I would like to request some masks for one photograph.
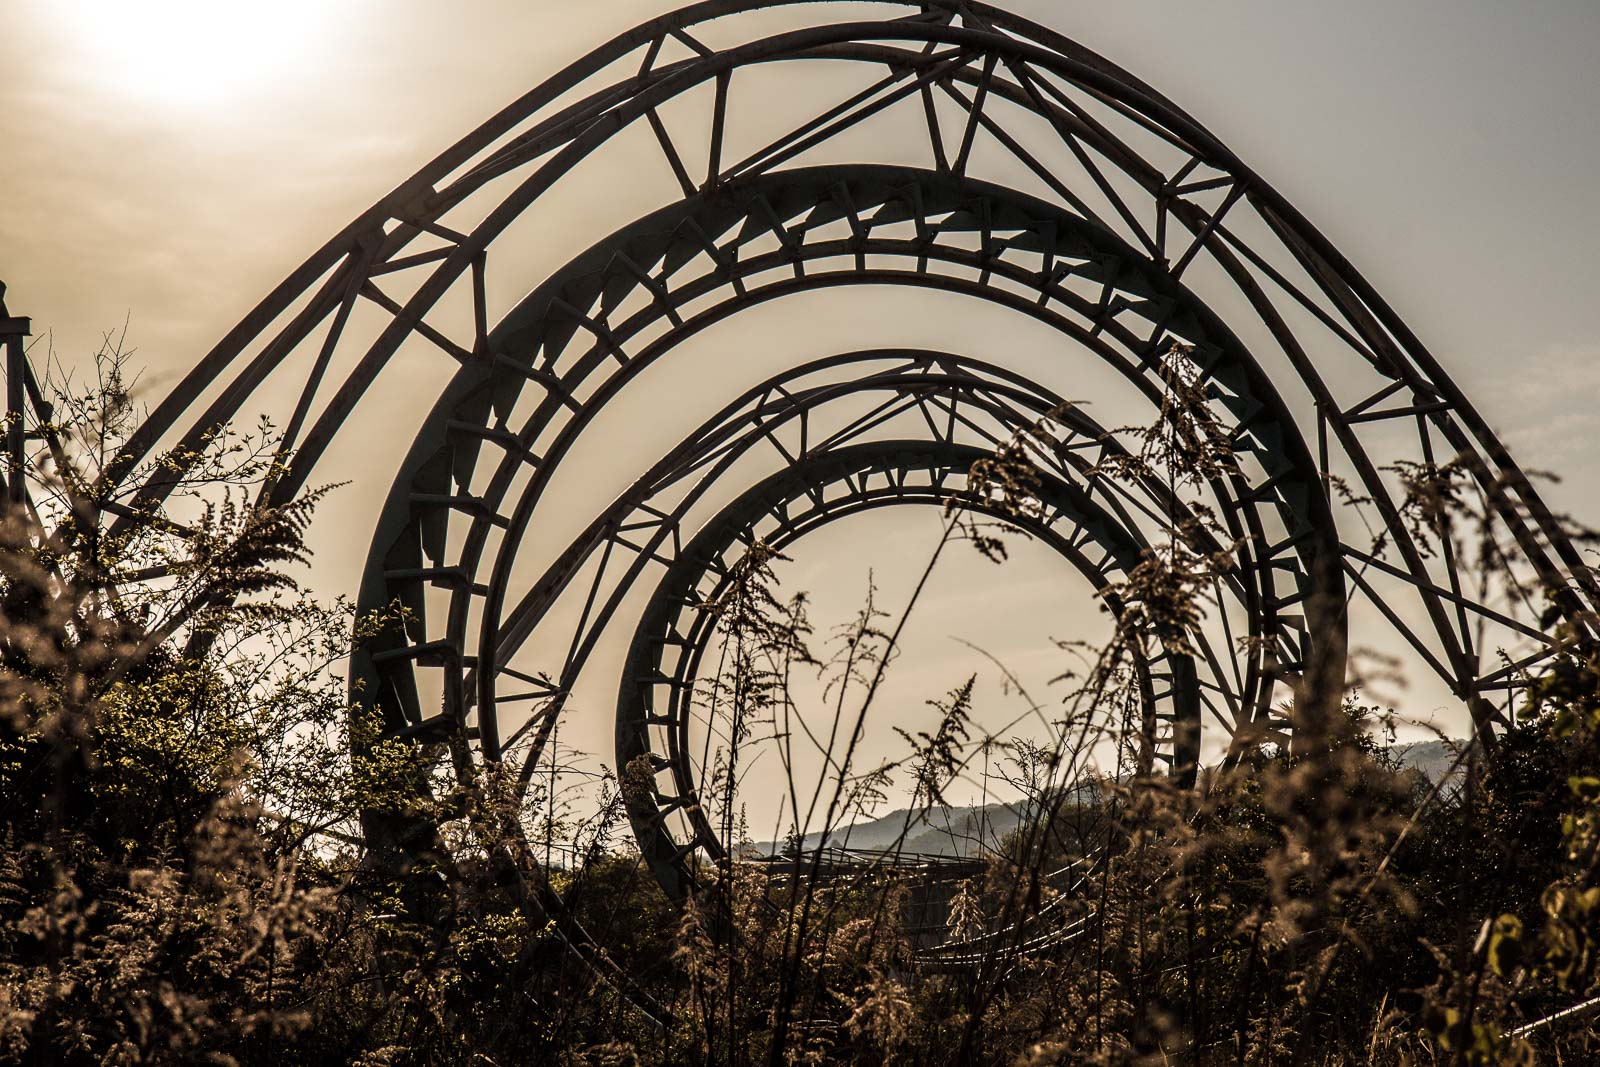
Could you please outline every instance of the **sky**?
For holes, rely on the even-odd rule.
[[[0,105],[7,148],[0,162],[0,270],[12,314],[28,315],[63,364],[83,364],[105,332],[127,328],[152,401],[315,247],[441,149],[563,64],[667,5],[646,0],[596,0],[587,4],[501,0],[298,0],[220,5],[188,0],[8,0],[0,5]],[[1600,305],[1593,270],[1600,225],[1592,194],[1600,163],[1599,3],[1563,0],[1511,6],[1491,0],[1115,2],[1017,0],[1012,6],[1126,67],[1198,118],[1323,230],[1424,340],[1526,467],[1554,470],[1564,481],[1549,494],[1557,506],[1600,524],[1600,460],[1590,446],[1600,426]],[[983,629],[984,612],[1044,611],[1037,590],[1052,562],[1035,560],[1005,602],[971,593],[984,572],[962,562],[933,600]],[[347,545],[325,535],[315,585],[337,591],[365,552],[365,533]],[[934,627],[928,659],[954,678],[972,658],[940,644]],[[1013,649],[1042,678],[1050,673],[1045,652]],[[855,585],[824,607],[843,613]],[[359,490],[347,495],[346,517],[363,507]],[[380,497],[391,472],[371,476]]]

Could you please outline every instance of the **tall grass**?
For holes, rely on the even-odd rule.
[[[954,499],[912,596],[890,607],[870,593],[859,614],[819,638],[805,599],[779,587],[775,551],[756,544],[714,604],[720,661],[698,692],[701,790],[718,846],[694,861],[694,892],[668,901],[630,841],[628,815],[655,800],[649,766],[617,767],[586,819],[566,817],[556,779],[491,764],[460,780],[442,773],[440,753],[384,738],[345,699],[336,664],[351,640],[396,622],[314,602],[284,570],[303,555],[308,503],[269,513],[242,506],[236,493],[273,475],[272,435],[220,436],[192,471],[182,537],[172,511],[146,515],[110,546],[103,519],[128,505],[94,475],[135,418],[115,353],[91,389],[63,394],[62,447],[36,474],[55,516],[10,515],[0,544],[0,1055],[30,1063],[933,1063],[1261,1064],[1597,1062],[1600,1044],[1589,1030],[1600,932],[1600,652],[1562,631],[1560,654],[1527,682],[1516,726],[1463,744],[1453,772],[1437,783],[1401,766],[1379,710],[1340,679],[1310,671],[1282,708],[1298,743],[1241,745],[1219,766],[1170,769],[1138,686],[1138,662],[1200,626],[1226,552],[1179,523],[1112,592],[1120,606],[1111,637],[1058,692],[1017,697],[1048,730],[1041,741],[990,735],[977,725],[973,680],[930,695],[930,722],[903,730],[893,758],[868,760],[861,740],[926,582],[949,552],[975,549],[1003,562],[1006,537]],[[1128,432],[1105,477],[1159,477],[1175,492],[1230,463],[1226,435],[1177,376],[1160,420]],[[1414,532],[1472,566],[1476,581],[1528,586],[1493,540],[1485,501],[1449,466],[1402,470]],[[1017,827],[1000,838],[978,832],[961,862],[931,862],[907,847],[914,826],[951,819],[951,797],[982,765],[1016,797]],[[1031,454],[1054,443],[1048,419],[972,469],[966,490],[1020,516],[1037,506]],[[789,848],[758,856],[739,799],[756,749],[776,751]],[[897,841],[870,853],[826,847],[883,804],[895,787],[914,809]],[[360,819],[401,816],[434,831],[403,863],[363,851]],[[802,708],[797,676],[820,673],[823,705]],[[805,781],[798,745],[814,747],[825,772]]]

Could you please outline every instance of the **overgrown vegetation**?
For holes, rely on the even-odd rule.
[[[114,352],[91,389],[63,392],[53,448],[35,478],[56,495],[0,528],[0,1057],[26,1063],[1191,1063],[1582,1063],[1600,1058],[1583,1012],[1600,992],[1600,652],[1547,616],[1562,651],[1528,680],[1516,726],[1461,748],[1454,773],[1438,783],[1401,767],[1386,741],[1384,715],[1338,684],[1307,680],[1285,711],[1305,745],[1260,744],[1185,786],[1154,763],[1134,667],[1155,641],[1177,646],[1204,611],[1203,590],[1225,559],[1178,530],[1116,590],[1124,607],[1107,647],[1090,650],[1061,702],[1022,698],[1054,727],[1050,745],[976,737],[970,680],[933,699],[933,726],[905,732],[903,759],[862,766],[860,734],[915,599],[891,615],[870,599],[858,617],[819,640],[801,598],[777,588],[769,549],[753,550],[717,611],[724,651],[704,702],[725,728],[704,792],[723,849],[697,867],[698,893],[670,903],[632,847],[625,813],[651,790],[648,768],[620,767],[592,819],[562,821],[548,791],[520,798],[493,766],[462,782],[433,774],[441,753],[382,737],[351,704],[337,665],[352,641],[394,622],[315,602],[290,577],[317,494],[277,511],[245,503],[278,462],[271,431],[218,435],[200,456],[156,460],[180,485],[160,514],[99,476],[137,416]],[[932,813],[978,753],[995,754],[1022,801],[1019,826],[941,888],[895,857],[843,864],[825,849],[793,849],[784,862],[752,862],[737,800],[742,752],[775,743],[791,769],[799,716],[790,681],[802,669],[825,675],[833,733],[818,743],[833,773],[812,784],[788,774],[786,806],[796,825],[836,829],[872,812],[894,779]],[[1461,469],[1404,470],[1415,532],[1473,562],[1483,581],[1517,582]],[[1170,408],[1117,462],[1175,482],[1227,461],[1225,438],[1176,378]],[[1029,450],[1051,445],[1043,425],[973,471],[973,488],[1031,508]],[[433,824],[438,847],[408,867],[363,852],[363,813]],[[938,555],[961,540],[1003,559],[999,535],[952,507]],[[1109,744],[1116,774],[1092,761]]]

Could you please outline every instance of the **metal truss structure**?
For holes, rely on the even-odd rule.
[[[463,138],[341,231],[264,299],[171,391],[119,457],[113,478],[163,449],[194,450],[237,415],[281,403],[285,464],[260,501],[278,505],[303,492],[340,434],[411,441],[373,526],[360,604],[409,606],[409,630],[355,651],[354,674],[391,735],[447,746],[459,774],[495,760],[533,781],[574,686],[608,631],[622,630],[629,647],[617,689],[615,767],[649,760],[653,789],[629,810],[641,852],[670,894],[691,891],[697,861],[719,855],[689,729],[714,621],[705,610],[756,538],[781,548],[826,523],[876,508],[950,501],[1019,525],[1072,563],[1116,614],[1118,581],[1201,508],[1216,521],[1188,547],[1226,554],[1205,629],[1179,647],[1153,646],[1139,668],[1152,765],[1191,774],[1202,752],[1289,734],[1281,705],[1307,670],[1340,670],[1351,642],[1398,647],[1444,682],[1485,734],[1508,714],[1517,679],[1554,647],[1522,589],[1480,586],[1450,543],[1430,548],[1408,516],[1403,464],[1460,469],[1529,588],[1550,590],[1564,620],[1581,629],[1600,592],[1558,522],[1443,368],[1355,268],[1287,201],[1185,112],[1129,73],[1050,29],[977,2],[707,0],[636,27],[555,74]],[[1054,381],[1005,367],[1005,339],[974,353],[898,348],[826,353],[736,390],[703,380],[732,399],[579,522],[552,520],[548,500],[620,400],[668,377],[681,347],[750,311],[811,292],[903,288],[1051,330],[1060,369]],[[1179,379],[1198,393],[1232,446],[1225,466],[1182,494],[1160,479],[1104,476],[1122,445],[1069,401],[1077,369],[1091,364],[1156,414]],[[1039,507],[1021,518],[966,485],[972,463],[1047,420],[1057,446],[1037,449]],[[360,403],[376,382],[412,373],[396,354],[423,350],[449,373],[421,425],[403,427]],[[532,277],[496,254],[515,232],[566,260]],[[640,211],[587,202],[584,190],[659,183]],[[612,216],[600,233],[575,238],[560,202]],[[176,480],[172,471],[149,478],[129,516],[160,503]]]

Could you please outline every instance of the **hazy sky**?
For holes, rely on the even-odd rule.
[[[130,314],[143,359],[159,369],[186,367],[313,248],[431,155],[566,60],[666,5],[645,0],[602,0],[587,4],[502,0],[321,0],[219,5],[221,16],[194,0],[12,0],[0,5],[6,152],[0,175],[0,262],[14,307],[54,333],[59,353],[73,358]],[[1188,109],[1291,198],[1372,279],[1532,465],[1554,465],[1587,482],[1600,336],[1593,265],[1600,227],[1592,196],[1600,161],[1599,5],[1587,0],[1509,5],[1488,0],[1100,2],[1031,1],[1013,5],[1123,64]]]
[[[127,317],[153,399],[316,246],[438,151],[571,58],[668,5],[646,0],[458,0],[286,0],[260,5],[179,0],[0,0],[0,105],[6,149],[0,159],[0,269],[12,313],[30,315],[64,361],[81,360]],[[1011,6],[1119,62],[1184,107],[1290,198],[1375,284],[1449,370],[1525,466],[1552,468],[1567,478],[1554,500],[1599,522],[1600,462],[1589,445],[1600,429],[1600,302],[1593,274],[1600,229],[1593,193],[1600,168],[1600,3],[1584,0],[1508,4],[1483,0],[1412,0],[1137,2],[1018,0]]]

